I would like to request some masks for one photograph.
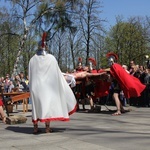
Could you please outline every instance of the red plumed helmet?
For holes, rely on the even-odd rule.
[[[118,61],[118,55],[113,52],[110,52],[106,54],[106,57],[109,58],[113,58],[115,60],[113,61]]]
[[[80,62],[82,62],[82,58],[80,56],[78,59],[78,62],[82,63]]]
[[[95,67],[96,65],[96,60],[93,58],[91,57],[87,60],[90,61]]]
[[[44,48],[46,43],[46,38],[47,34],[48,33],[44,32],[42,38],[42,46],[41,44],[42,48]]]

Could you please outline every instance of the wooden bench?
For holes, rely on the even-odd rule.
[[[30,93],[28,92],[24,92],[26,93],[22,93],[18,95],[14,96],[11,97],[12,103],[14,103],[22,100],[23,108],[23,112],[25,112],[23,113],[28,112],[28,98],[30,97]]]

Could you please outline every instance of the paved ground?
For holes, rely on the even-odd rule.
[[[59,121],[50,123],[52,128],[53,128],[54,132],[49,134],[44,133],[44,124],[40,123],[39,126],[43,132],[38,135],[33,135],[32,132],[33,129],[31,119],[31,108],[30,112],[24,113],[20,110],[18,112],[14,111],[11,115],[17,115],[19,114],[27,116],[27,122],[23,124],[10,125],[6,125],[0,122],[0,150],[61,150],[150,150],[150,108],[140,108],[132,107],[133,111],[120,115],[122,116],[111,116],[111,112],[106,109],[103,105],[101,113],[88,113],[81,111],[76,113],[71,116],[71,120],[68,122],[59,122]],[[112,111],[116,108],[112,106],[108,106]],[[20,109],[23,106],[19,106]]]

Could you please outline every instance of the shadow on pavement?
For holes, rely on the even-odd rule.
[[[33,127],[22,127],[16,126],[18,127],[14,126],[10,126],[5,129],[8,130],[19,133],[32,134],[33,134]],[[52,133],[64,132],[66,129],[67,128],[50,128],[54,131]],[[45,128],[40,128],[40,127],[38,128],[42,131],[37,134],[47,134],[45,132]]]

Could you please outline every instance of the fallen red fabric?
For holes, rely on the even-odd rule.
[[[118,82],[125,95],[126,98],[134,97],[138,97],[140,96],[142,91],[144,90],[146,86],[144,84],[143,85],[139,79],[127,73],[122,67],[122,66],[116,63],[115,63],[111,66],[110,71],[110,72],[112,75]]]

